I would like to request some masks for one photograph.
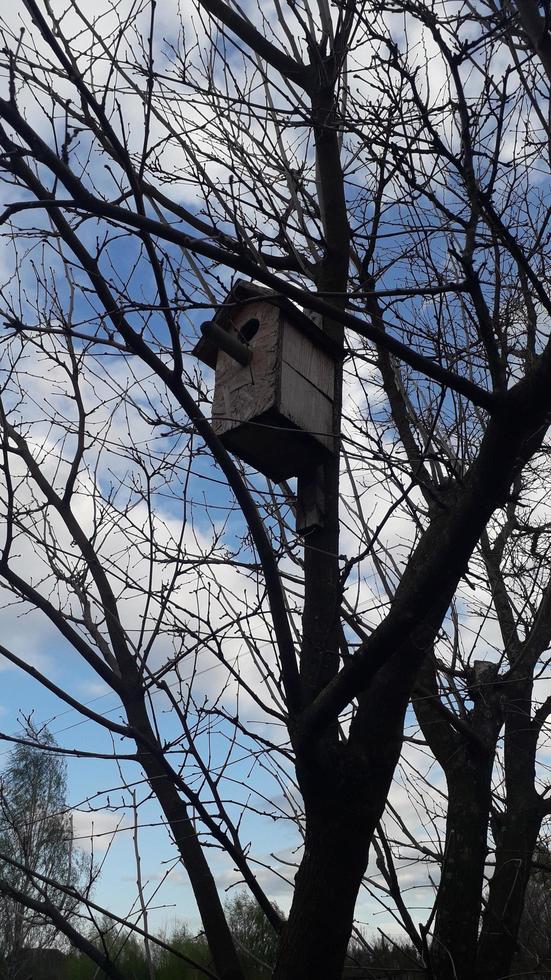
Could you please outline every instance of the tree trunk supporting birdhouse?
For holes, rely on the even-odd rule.
[[[324,526],[325,508],[324,469],[322,464],[297,477],[296,529],[298,534],[306,535],[315,530]]]

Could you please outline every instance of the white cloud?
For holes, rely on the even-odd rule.
[[[76,844],[80,849],[100,853],[106,852],[117,835],[126,830],[130,830],[126,815],[105,810],[85,811],[77,809],[70,810],[73,823],[73,838]]]

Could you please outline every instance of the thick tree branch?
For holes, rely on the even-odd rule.
[[[232,31],[242,41],[263,60],[273,67],[286,79],[296,84],[307,92],[311,90],[312,82],[312,70],[306,65],[299,63],[279,49],[265,38],[250,22],[230,8],[223,0],[199,0],[200,6]]]

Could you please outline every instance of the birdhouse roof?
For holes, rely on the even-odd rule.
[[[234,285],[216,311],[213,320],[225,329],[229,329],[232,315],[237,307],[249,302],[265,301],[280,308],[289,321],[315,344],[323,349],[333,357],[342,356],[339,348],[310,317],[293,304],[289,299],[265,287],[239,279]],[[214,342],[206,337],[201,337],[192,351],[193,355],[214,369],[216,365],[218,349]]]

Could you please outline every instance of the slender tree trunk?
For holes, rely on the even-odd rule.
[[[201,918],[217,974],[221,980],[244,980],[244,975],[230,930],[223,909],[212,872],[206,859],[186,804],[169,778],[159,759],[153,754],[138,746],[139,761],[161,806],[188,875]],[[130,723],[153,745],[157,742],[140,693],[130,696],[125,706]]]
[[[311,476],[319,481],[323,505],[322,523],[310,533],[305,541],[303,631],[300,666],[303,699],[305,704],[309,704],[337,672],[339,667],[340,611],[341,602],[339,557],[339,506],[340,438],[342,399],[342,362],[335,358],[334,369],[333,428],[334,432],[333,454]],[[348,282],[350,235],[338,139],[334,92],[330,84],[312,98],[312,119],[315,137],[317,182],[327,251],[319,265],[316,287],[319,294],[329,293],[335,306],[343,306]],[[344,331],[341,325],[324,316],[321,328],[339,348],[343,347]]]
[[[418,696],[412,703],[425,738],[446,776],[448,797],[444,858],[437,897],[430,965],[435,980],[471,980],[474,975],[487,850],[488,825],[491,808],[491,781],[496,742],[501,724],[501,706],[490,686],[483,694],[471,692],[476,702],[465,731],[458,731],[447,716],[438,710],[439,691],[433,655],[425,659],[418,676]]]
[[[490,883],[488,898],[479,945],[476,974],[477,980],[499,980],[510,973],[512,961],[517,949],[517,940],[531,864],[541,823],[541,811],[529,802],[524,811],[508,818],[496,851],[496,867]]]
[[[285,980],[339,980],[351,932],[355,902],[367,863],[369,846],[375,823],[366,822],[364,781],[358,795],[350,791],[351,766],[345,764],[335,722],[313,749],[314,757],[305,758],[297,746],[297,773],[305,801],[306,821],[305,850],[296,879],[292,907],[282,937],[274,978]],[[335,361],[334,421],[335,441],[333,455],[318,471],[324,503],[323,523],[305,541],[304,569],[305,587],[300,672],[304,705],[309,705],[338,671],[341,597],[339,557],[339,475],[342,384],[342,363]],[[317,291],[329,294],[334,305],[344,305],[348,276],[350,236],[338,137],[338,125],[333,84],[327,79],[312,97],[312,117],[315,139],[318,194],[326,248],[317,276]],[[339,347],[343,344],[343,327],[324,317],[322,328]]]
[[[501,829],[496,832],[496,867],[491,880],[479,943],[476,974],[477,980],[498,980],[508,974],[517,948],[517,939],[534,852],[536,847],[543,814],[542,802],[535,788],[535,761],[539,728],[531,721],[532,677],[531,672],[510,689],[505,718],[504,756],[506,784],[506,811]]]
[[[487,846],[487,835],[491,798],[492,755],[488,754],[483,758],[469,759],[469,753],[465,752],[466,759],[458,759],[458,766],[453,773],[448,773],[448,804],[445,853],[437,900],[437,907],[431,952],[431,966],[435,980],[472,980],[474,974]]]

